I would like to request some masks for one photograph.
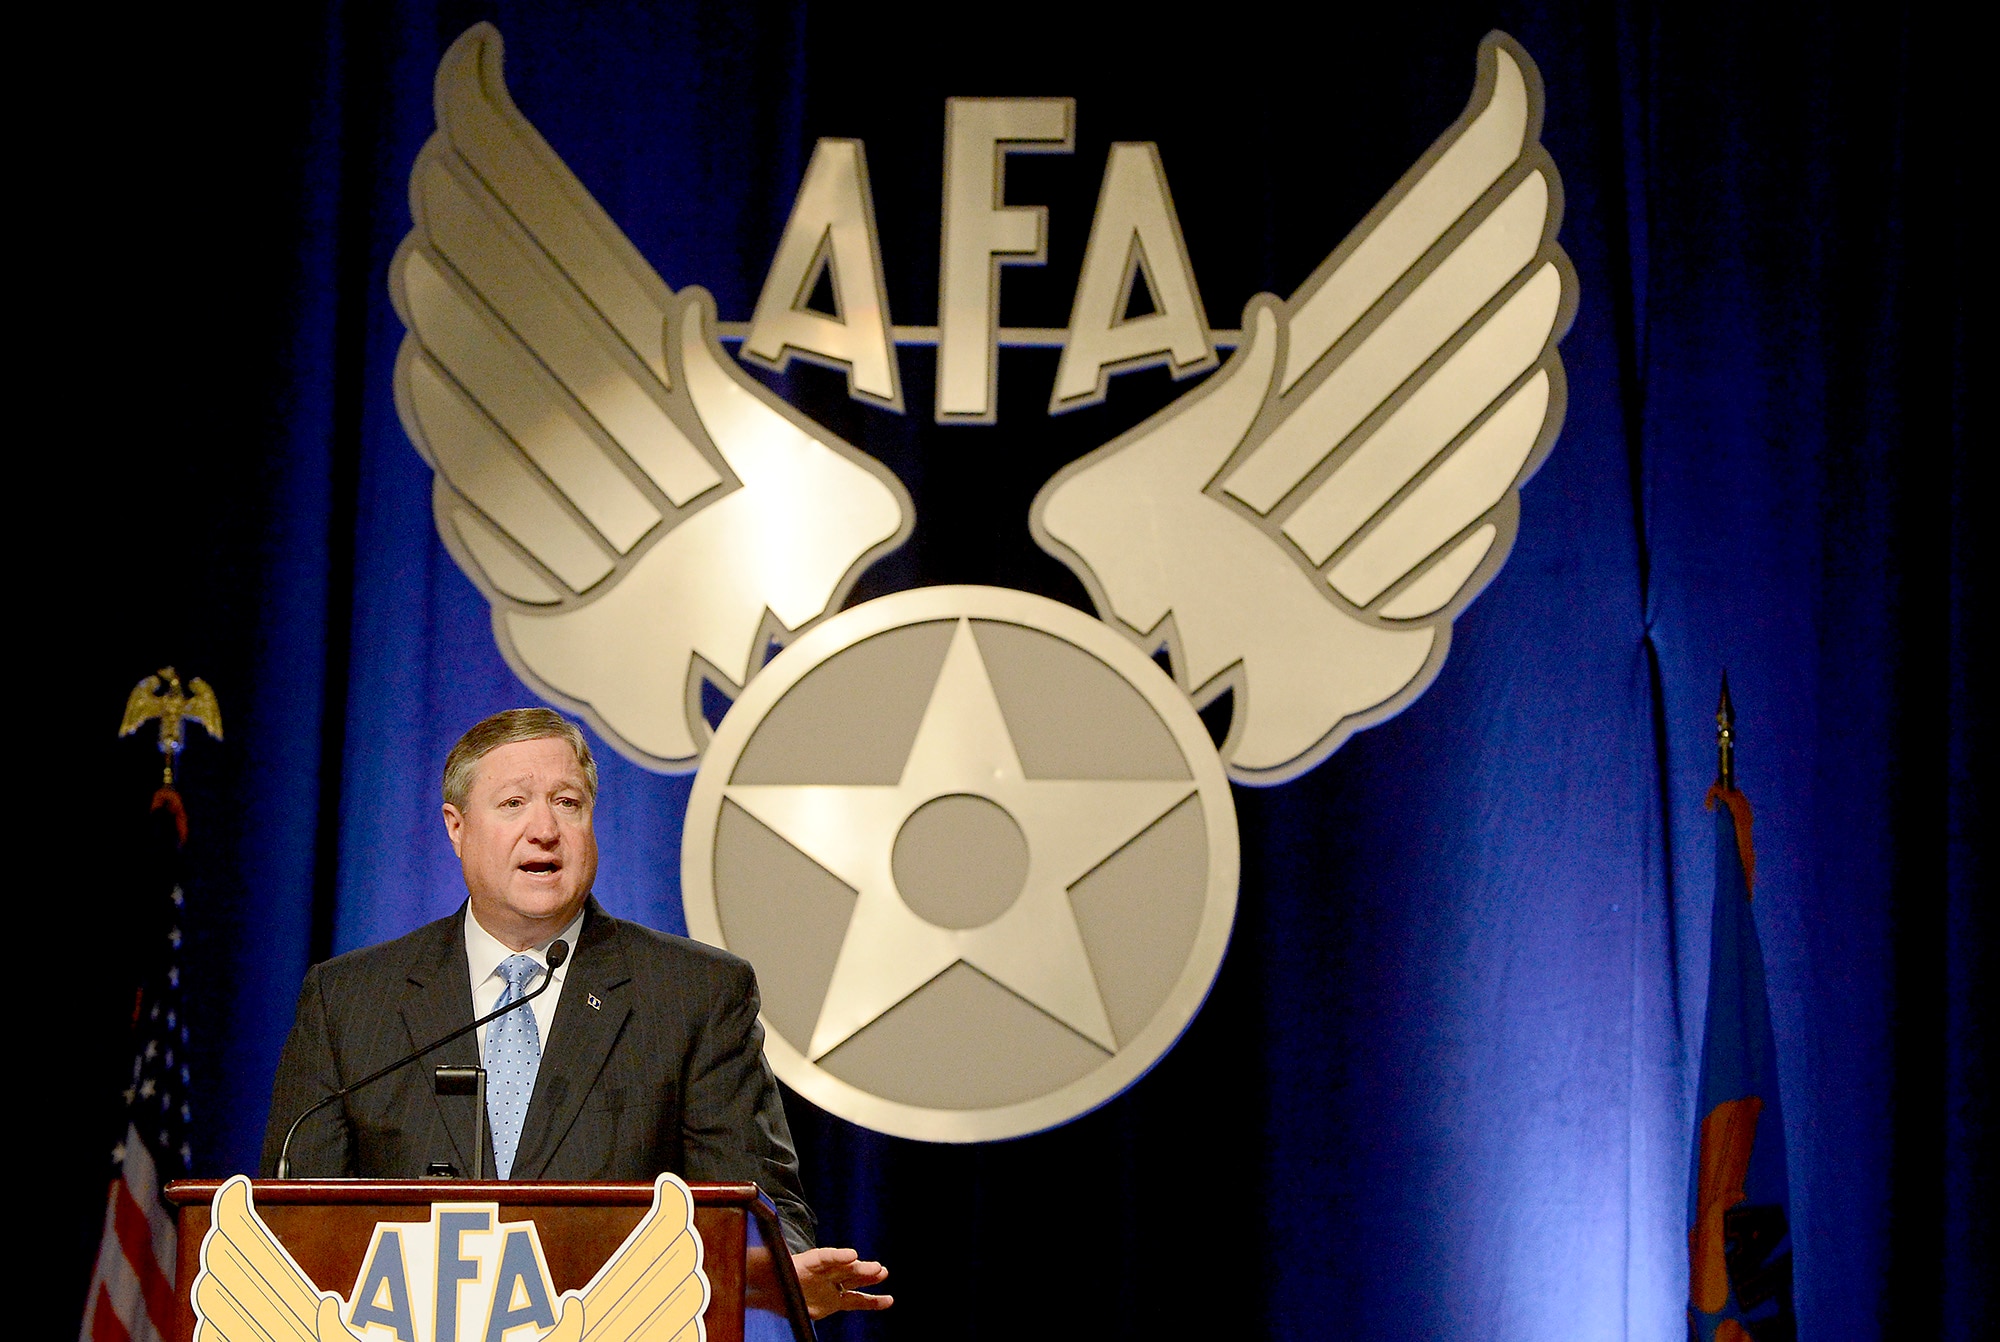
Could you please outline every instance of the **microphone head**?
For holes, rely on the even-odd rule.
[[[553,971],[561,967],[566,961],[571,949],[566,941],[558,939],[550,945],[546,953],[546,961],[549,971]]]

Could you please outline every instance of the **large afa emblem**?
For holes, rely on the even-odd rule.
[[[1413,701],[1443,666],[1453,621],[1505,562],[1517,527],[1519,489],[1554,442],[1566,402],[1558,342],[1576,309],[1576,277],[1558,244],[1561,181],[1540,139],[1543,91],[1532,60],[1501,33],[1482,42],[1468,110],[1290,297],[1252,297],[1237,332],[1209,328],[1156,146],[1112,145],[1067,329],[998,327],[1002,268],[1046,259],[1044,211],[1002,204],[1008,155],[1074,149],[1072,99],[949,99],[937,326],[891,322],[863,144],[824,139],[813,154],[751,322],[724,325],[704,290],[671,291],[514,105],[503,84],[500,34],[481,24],[453,43],[435,81],[438,124],[410,176],[414,226],[392,263],[391,292],[408,331],[394,378],[403,423],[432,468],[439,537],[490,603],[497,645],[522,680],[648,769],[697,773],[683,837],[682,893],[692,934],[745,955],[760,971],[770,1062],[790,1086],[837,1115],[890,1134],[939,1141],[1001,1140],[1069,1121],[1120,1092],[1172,1047],[1213,984],[1234,916],[1239,854],[1229,784],[1281,785]],[[939,423],[993,423],[1000,346],[1060,346],[1050,414],[1102,401],[1109,378],[1145,366],[1206,378],[1131,431],[1067,466],[1042,488],[1023,522],[1088,588],[1097,618],[1026,593],[975,587],[916,588],[841,610],[860,572],[912,534],[912,499],[893,473],[750,378],[722,342],[769,369],[800,357],[844,370],[852,396],[902,412],[897,345],[935,345]],[[1231,720],[1218,748],[1196,714],[1228,691]],[[705,683],[735,701],[712,732],[701,708]],[[1142,282],[1152,310],[1127,316]]]

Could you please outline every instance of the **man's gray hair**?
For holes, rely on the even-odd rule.
[[[443,802],[463,811],[483,757],[500,746],[535,740],[560,739],[570,744],[584,777],[586,800],[594,804],[598,781],[597,768],[583,733],[574,723],[552,709],[541,707],[508,709],[478,722],[464,733],[448,754],[443,775]]]

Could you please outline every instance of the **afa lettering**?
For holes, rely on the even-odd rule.
[[[434,1342],[457,1342],[461,1283],[477,1281],[480,1274],[480,1257],[463,1257],[463,1237],[470,1232],[490,1232],[493,1221],[492,1211],[442,1211],[436,1214],[437,1242]]]
[[[372,1324],[388,1328],[398,1342],[418,1342],[411,1303],[406,1262],[401,1232],[385,1228],[378,1233],[363,1268],[360,1282],[353,1296],[354,1304],[349,1321],[354,1328],[364,1330]]]
[[[532,1323],[544,1329],[554,1327],[558,1319],[550,1298],[545,1269],[537,1254],[532,1236],[523,1228],[506,1233],[484,1342],[504,1342],[505,1333],[514,1328]]]
[[[822,139],[815,149],[766,278],[742,352],[745,358],[782,372],[794,354],[846,370],[850,396],[904,412],[864,148],[858,140]],[[832,313],[814,311],[809,300],[824,276],[832,294]]]
[[[1217,357],[1156,144],[1118,143],[1111,147],[1049,410],[1052,414],[1103,401],[1110,375],[1166,363],[1176,380],[1215,367]],[[1136,284],[1151,298],[1151,312],[1134,316],[1129,310]]]
[[[1004,157],[1011,153],[1070,153],[1074,146],[1074,101],[1070,99],[951,98],[946,108],[936,399],[936,422],[991,424],[995,419],[1000,269],[1005,265],[1041,265],[1047,261],[1047,214],[1042,206],[1004,206]]]
[[[495,1204],[433,1208],[430,1225],[379,1223],[352,1292],[346,1321],[363,1342],[515,1342],[542,1335],[558,1323],[557,1297],[534,1226],[529,1222],[501,1222]],[[428,1317],[418,1314],[414,1301],[432,1301]]]
[[[815,148],[743,340],[742,358],[781,372],[795,356],[845,371],[851,397],[904,412],[895,346],[899,343],[936,343],[935,419],[942,424],[992,424],[996,413],[1000,284],[1003,267],[1047,263],[1048,220],[1045,206],[1004,204],[1007,155],[1074,152],[1076,108],[1068,98],[950,98],[946,104],[937,327],[896,328],[891,320],[864,146],[854,139],[822,139]],[[1063,348],[1049,411],[1055,414],[1101,402],[1112,375],[1165,364],[1177,380],[1216,367],[1218,357],[1156,144],[1114,143],[1109,153],[1067,329],[1028,332],[1026,343]],[[832,301],[814,306],[812,296],[823,288]]]

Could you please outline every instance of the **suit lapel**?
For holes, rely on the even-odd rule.
[[[512,1177],[525,1180],[542,1177],[577,1117],[631,1011],[629,962],[613,923],[592,896],[550,1030],[518,1146]]]
[[[439,935],[413,951],[407,972],[407,988],[400,1007],[412,1050],[470,1023],[474,1019],[461,913],[438,924]],[[417,1110],[428,1108],[450,1139],[457,1167],[469,1176],[474,1166],[471,1153],[474,1117],[469,1099],[441,1099],[432,1085],[420,1087],[428,1097],[412,1107]],[[479,1063],[475,1034],[469,1033],[411,1066],[424,1071],[443,1064],[473,1066]]]

